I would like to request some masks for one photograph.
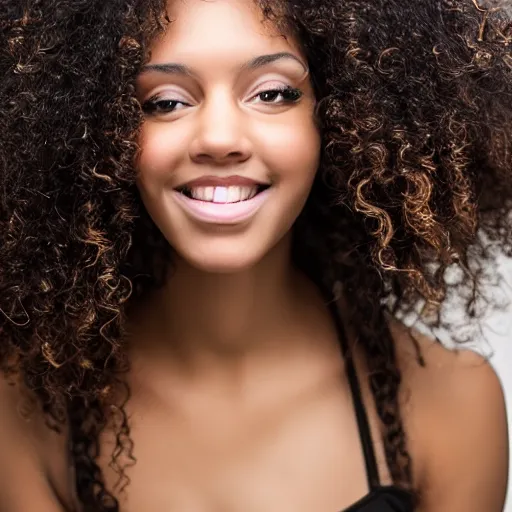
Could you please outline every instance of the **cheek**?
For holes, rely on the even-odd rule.
[[[261,154],[272,174],[277,184],[281,182],[303,189],[309,189],[318,169],[321,141],[319,133],[313,119],[303,117],[294,123],[290,123],[285,126],[277,126],[266,130],[261,140]]]
[[[153,196],[163,189],[166,184],[174,178],[174,171],[179,165],[183,158],[183,148],[186,147],[186,143],[183,131],[175,129],[171,123],[146,122],[142,127],[139,139],[139,145],[141,149],[137,165],[138,173],[138,185],[141,192]]]

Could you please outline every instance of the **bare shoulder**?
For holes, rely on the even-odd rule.
[[[504,401],[501,383],[489,360],[472,350],[461,347],[454,349],[449,349],[434,339],[416,330],[412,330],[396,322],[391,325],[392,334],[395,340],[398,362],[408,385],[414,388],[415,394],[422,394],[424,399],[434,398],[433,403],[440,407],[445,405],[451,408],[455,405],[461,406],[475,404],[475,400],[482,399],[486,402],[490,400],[494,403],[504,407]],[[423,364],[418,360],[421,356]]]
[[[28,395],[21,392],[21,387],[17,379],[11,378],[7,379],[4,375],[0,375],[0,454],[4,458],[14,451],[30,451],[34,457],[36,453],[38,424],[38,415],[34,413],[34,402],[30,399]],[[0,463],[0,472],[4,469],[5,465]]]
[[[27,394],[21,392],[19,384],[0,375],[0,512],[24,512],[28,510],[39,510],[43,512],[61,512],[63,508],[55,488],[52,484],[51,475],[61,471],[62,458],[57,454],[61,453],[62,437],[47,427],[44,418],[39,412],[37,407]]]
[[[412,333],[402,325],[393,323],[392,330],[396,344],[398,360],[403,374],[403,412],[410,442],[414,455],[417,481],[422,493],[422,512],[452,510],[501,512],[504,505],[508,475],[508,443],[507,422],[504,395],[499,378],[488,360],[473,351],[461,349],[455,350],[447,349],[434,340],[417,332]],[[418,364],[418,348],[424,361],[424,365]],[[411,341],[411,334],[417,342],[417,348]]]

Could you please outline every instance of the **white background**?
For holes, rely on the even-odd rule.
[[[509,421],[512,422],[512,260],[502,260],[500,267],[500,273],[502,274],[504,283],[499,289],[505,289],[511,302],[503,312],[491,314],[485,323],[486,326],[485,334],[493,352],[491,356],[490,360],[500,377],[505,391],[505,395],[509,417]],[[510,479],[509,482],[509,494],[505,511],[512,512],[512,487]],[[484,347],[478,351],[486,354],[489,352],[489,347]],[[512,445],[512,428],[509,428],[511,445]]]

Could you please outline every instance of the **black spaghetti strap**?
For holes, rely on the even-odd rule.
[[[329,307],[335,322],[341,347],[345,360],[345,366],[349,383],[351,390],[353,403],[364,456],[368,483],[370,491],[380,486],[380,480],[372,438],[367,415],[362,396],[359,382],[351,352],[349,349],[348,342],[342,318],[341,317],[336,300],[331,299],[329,302]]]

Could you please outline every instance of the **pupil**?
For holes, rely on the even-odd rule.
[[[175,107],[175,101],[169,100],[162,100],[164,101],[160,101],[158,106],[160,110],[167,110],[171,109]]]
[[[267,92],[263,92],[261,98],[264,101],[273,101],[278,97],[279,93],[279,91],[265,91]]]

